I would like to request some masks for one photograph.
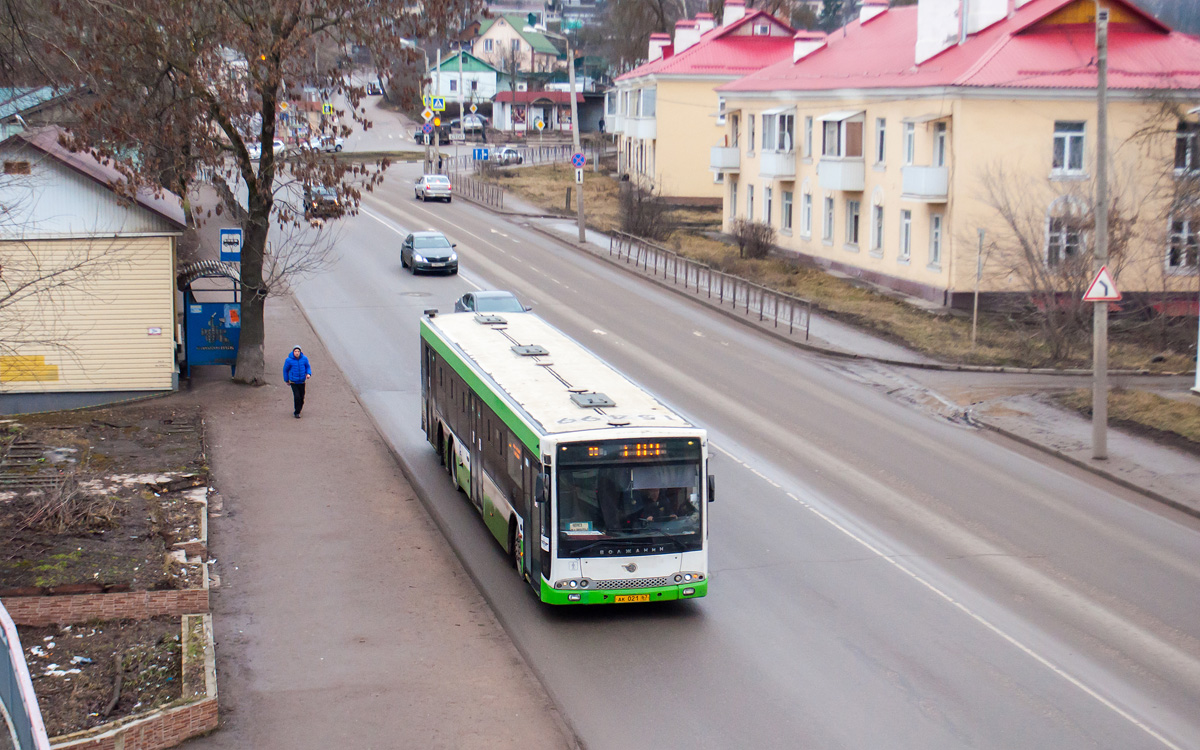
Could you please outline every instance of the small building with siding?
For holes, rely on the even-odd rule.
[[[181,200],[172,194],[130,189],[120,171],[84,152],[73,152],[59,142],[65,131],[51,127],[14,135],[0,143],[3,173],[0,177],[0,413],[18,413],[107,403],[176,389],[177,302],[175,271],[177,241],[187,226]]]

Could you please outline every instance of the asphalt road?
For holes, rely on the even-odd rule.
[[[339,259],[328,272],[299,284],[296,297],[409,472],[455,549],[587,748],[758,747],[867,748],[1200,748],[1200,524],[1037,455],[898,403],[846,365],[803,353],[459,200],[450,205],[415,203],[404,167],[366,201],[360,216],[340,222]],[[712,583],[708,598],[669,606],[552,610],[533,601],[463,497],[453,492],[419,429],[418,318],[425,307],[446,310],[471,286],[512,289],[544,317],[711,430],[719,496],[712,508]],[[410,277],[398,264],[403,232],[439,228],[460,244],[461,277]]]

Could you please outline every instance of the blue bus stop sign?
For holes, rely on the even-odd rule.
[[[219,230],[220,260],[227,261],[240,262],[240,256],[243,243],[243,230],[240,228],[223,228]]]

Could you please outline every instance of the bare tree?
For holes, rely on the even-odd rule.
[[[987,229],[989,266],[1016,278],[1028,304],[1023,311],[1035,322],[1053,363],[1066,360],[1086,344],[1091,319],[1091,305],[1081,300],[1093,275],[1093,250],[1095,238],[1095,185],[1091,180],[1053,182],[1034,178],[1022,179],[998,163],[983,172],[981,200],[992,210],[995,223]],[[1131,259],[1129,250],[1136,237],[1137,212],[1127,193],[1118,189],[1110,192],[1109,223],[1109,270],[1118,278]],[[1134,185],[1132,178],[1121,179],[1115,175],[1110,185]]]
[[[43,4],[41,46],[64,81],[94,92],[82,119],[89,125],[76,133],[76,145],[113,158],[135,150],[140,159],[127,168],[130,188],[147,183],[188,194],[191,183],[202,170],[214,180],[240,185],[246,209],[242,258],[242,331],[237,363],[238,382],[261,383],[264,371],[264,301],[273,290],[266,272],[271,227],[304,222],[291,206],[277,204],[277,181],[285,170],[304,184],[331,184],[352,207],[381,181],[386,160],[365,166],[308,154],[284,164],[271,147],[279,132],[280,104],[286,100],[285,85],[311,85],[326,95],[344,95],[347,105],[336,133],[348,136],[351,121],[366,129],[370,124],[357,107],[366,90],[346,78],[337,56],[319,54],[322,48],[366,47],[381,68],[406,53],[401,40],[454,29],[478,4],[478,0],[375,0],[170,0],[51,0]],[[256,141],[262,145],[261,159],[253,158],[249,147]]]

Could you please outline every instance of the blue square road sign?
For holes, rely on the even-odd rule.
[[[240,262],[240,258],[243,241],[243,230],[240,228],[223,228],[219,230],[220,260],[225,261]]]

